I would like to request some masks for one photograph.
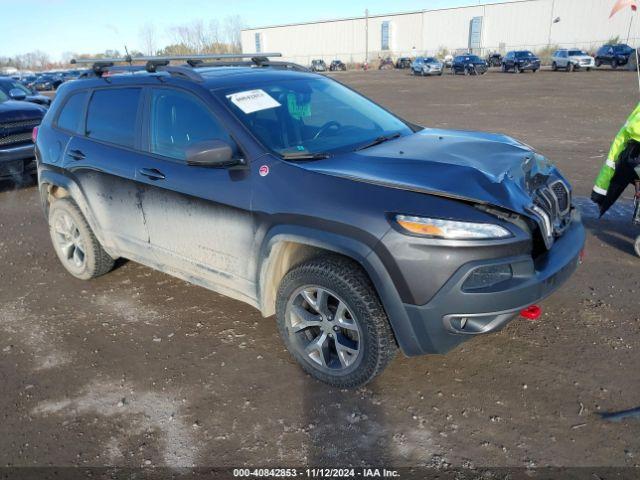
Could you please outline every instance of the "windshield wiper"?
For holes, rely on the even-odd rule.
[[[288,160],[306,160],[325,159],[330,157],[329,153],[316,152],[318,153],[304,152],[291,152],[287,153],[282,153],[281,155],[283,159]]]
[[[397,138],[401,136],[400,133],[396,133],[385,136],[380,136],[368,143],[358,147],[354,150],[357,151],[362,150],[370,147],[378,145],[387,141],[389,141]]]

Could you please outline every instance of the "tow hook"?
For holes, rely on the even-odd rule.
[[[525,308],[520,311],[520,316],[528,320],[534,321],[538,319],[542,313],[542,309],[538,306],[536,305],[532,305],[530,306]]]

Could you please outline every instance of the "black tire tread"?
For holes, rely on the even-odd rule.
[[[331,287],[341,296],[345,295],[344,289],[348,289],[352,296],[356,297],[359,304],[354,308],[363,307],[367,313],[366,318],[360,320],[361,328],[367,328],[375,342],[371,347],[371,356],[363,358],[363,363],[358,369],[346,376],[340,377],[323,374],[302,362],[298,363],[310,375],[324,382],[340,388],[356,388],[369,382],[386,368],[396,355],[398,347],[387,317],[373,285],[367,275],[357,263],[347,258],[334,255],[324,255],[312,259],[294,267],[284,277],[279,288],[276,308],[278,327],[283,340],[286,336],[284,313],[288,299],[285,293],[292,285],[299,285],[307,282],[303,279],[318,277],[323,278],[336,286]]]
[[[72,272],[69,273],[79,278],[87,280],[101,276],[111,271],[114,267],[115,261],[104,249],[94,234],[92,230],[78,206],[72,199],[66,197],[54,201],[49,208],[49,219],[51,219],[53,212],[57,209],[64,209],[73,216],[80,224],[79,226],[84,229],[87,237],[87,253],[94,260],[88,263],[86,273],[81,276],[76,275]]]

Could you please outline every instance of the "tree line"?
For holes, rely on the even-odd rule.
[[[166,32],[165,38],[169,37],[170,41],[167,45],[160,46],[160,35],[155,25],[150,22],[140,26],[138,34],[138,44],[127,52],[133,57],[152,55],[180,55],[218,53],[241,53],[241,31],[244,26],[242,18],[238,15],[233,15],[222,20],[214,19],[207,22],[196,20],[188,23],[171,26]],[[43,70],[55,68],[67,68],[71,66],[70,60],[74,58],[98,58],[121,57],[126,53],[117,48],[98,53],[89,53],[67,52],[63,53],[60,60],[54,61],[46,52],[39,50],[7,57],[0,56],[0,67],[14,67],[20,70]]]

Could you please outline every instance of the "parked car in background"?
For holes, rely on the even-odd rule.
[[[10,99],[20,101],[22,100],[42,105],[48,107],[51,102],[51,98],[33,91],[20,82],[9,77],[0,77],[0,91],[4,92]]]
[[[494,52],[493,53],[489,53],[486,58],[486,62],[488,67],[500,67],[502,63],[502,56],[500,53]]]
[[[34,84],[35,90],[40,91],[45,91],[56,90],[63,82],[62,76],[57,75],[45,74],[38,77]]]
[[[586,234],[571,198],[571,188],[553,163],[521,142],[501,134],[424,128],[407,122],[331,78],[309,72],[247,66],[194,68],[190,74],[164,71],[81,80],[64,84],[37,134],[39,191],[53,248],[63,267],[76,278],[86,280],[108,273],[118,257],[131,259],[254,306],[266,317],[274,315],[283,343],[296,361],[313,377],[339,388],[358,387],[370,381],[391,362],[399,346],[406,355],[447,352],[475,336],[499,330],[522,311],[559,288],[578,267]]]
[[[560,49],[553,53],[551,67],[554,72],[560,68],[569,71],[584,69],[589,71],[595,66],[595,62],[594,58],[586,53],[585,51],[577,49]]]
[[[391,57],[385,57],[387,58],[380,59],[380,62],[378,68],[380,70],[387,70],[394,69],[395,65]]]
[[[414,75],[420,75],[424,76],[431,75],[436,75],[440,76],[443,74],[444,64],[434,57],[417,57],[411,65],[411,73]]]
[[[311,63],[310,70],[314,72],[322,72],[327,71],[327,66],[324,60],[320,59],[313,59]]]
[[[330,63],[329,70],[332,71],[346,71],[346,66],[341,60],[337,59],[335,59]]]
[[[601,46],[598,50],[595,57],[595,66],[599,67],[602,65],[610,65],[614,70],[619,66],[626,65],[629,61],[629,57],[634,53],[634,49],[625,44],[609,44]]]
[[[407,69],[411,68],[412,64],[411,58],[407,57],[399,57],[396,62],[395,68],[400,69]]]
[[[36,83],[38,77],[34,74],[35,75],[28,75],[22,78],[21,81],[25,86],[31,90],[35,90],[35,81]]]
[[[448,54],[444,56],[443,63],[446,69],[447,68],[451,68],[453,63],[454,57],[450,54]]]
[[[477,55],[468,54],[464,55],[459,55],[455,57],[452,64],[451,71],[454,74],[462,74],[469,75],[484,74],[488,71],[487,63]]]
[[[36,162],[34,156],[34,147],[32,136],[34,128],[40,124],[48,109],[30,102],[13,100],[0,89],[0,179],[20,179],[25,175],[36,173]]]
[[[539,58],[533,53],[527,50],[523,50],[521,51],[509,51],[504,57],[502,61],[502,71],[505,72],[512,70],[516,73],[521,73],[527,70],[530,70],[534,73],[540,69],[541,63]]]

